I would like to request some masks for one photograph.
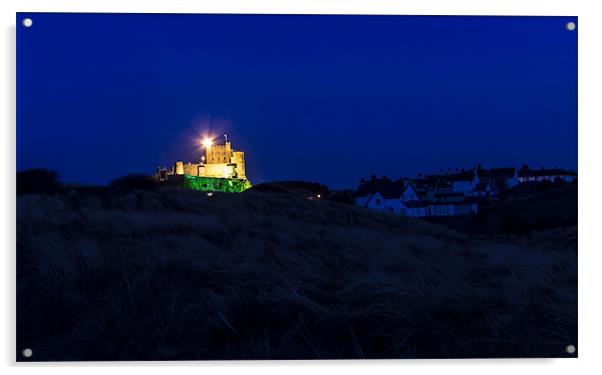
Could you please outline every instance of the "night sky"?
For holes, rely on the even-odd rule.
[[[247,173],[252,183],[287,179],[319,181],[335,188],[355,188],[360,178],[374,173],[394,178],[450,168],[469,168],[478,162],[485,166],[577,167],[577,32],[565,29],[567,21],[577,22],[576,17],[460,17],[358,16],[37,14],[17,14],[18,61],[17,170],[41,167],[58,171],[64,181],[100,184],[129,173],[154,173],[157,165],[170,166],[177,160],[198,162],[202,153],[196,141],[207,133],[222,139],[225,132],[235,148],[246,152]],[[27,16],[33,19],[32,28],[21,27],[21,19]]]

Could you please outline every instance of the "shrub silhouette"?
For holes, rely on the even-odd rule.
[[[114,188],[125,189],[136,189],[149,190],[154,188],[157,186],[155,181],[152,176],[147,175],[143,174],[130,174],[111,181],[109,185]]]
[[[52,194],[56,192],[60,186],[59,177],[57,172],[39,168],[37,169],[33,169],[17,172],[17,195],[26,194]]]
[[[354,204],[355,200],[355,191],[349,190],[343,190],[341,191],[335,191],[331,193],[328,197],[328,199],[334,202],[349,204]]]

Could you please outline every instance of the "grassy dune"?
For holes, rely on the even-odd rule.
[[[105,188],[68,190],[52,195],[23,195],[18,198],[17,236],[18,348],[33,348],[35,360],[133,360],[305,358],[406,358],[564,356],[566,344],[576,344],[577,252],[575,226],[517,237],[482,237],[465,235],[422,221],[394,217],[332,202],[310,201],[282,194],[253,192],[207,195],[199,192],[182,190],[129,191]]]

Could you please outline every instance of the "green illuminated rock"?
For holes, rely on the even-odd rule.
[[[194,190],[203,191],[215,191],[226,192],[239,193],[251,187],[251,183],[247,179],[225,178],[203,177],[188,175],[184,175],[183,187]]]

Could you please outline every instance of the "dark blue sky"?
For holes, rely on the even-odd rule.
[[[228,134],[235,148],[246,151],[248,175],[253,183],[275,180],[298,179],[317,181],[336,187],[355,187],[360,177],[373,173],[395,177],[456,167],[516,165],[577,167],[577,31],[568,32],[564,25],[576,17],[462,17],[216,15],[18,14],[18,81],[17,170],[41,167],[57,170],[67,182],[104,183],[128,173],[153,173],[157,165],[170,166],[174,160],[197,161],[202,153],[195,142],[202,133]],[[32,28],[19,26],[26,15],[34,19]]]

